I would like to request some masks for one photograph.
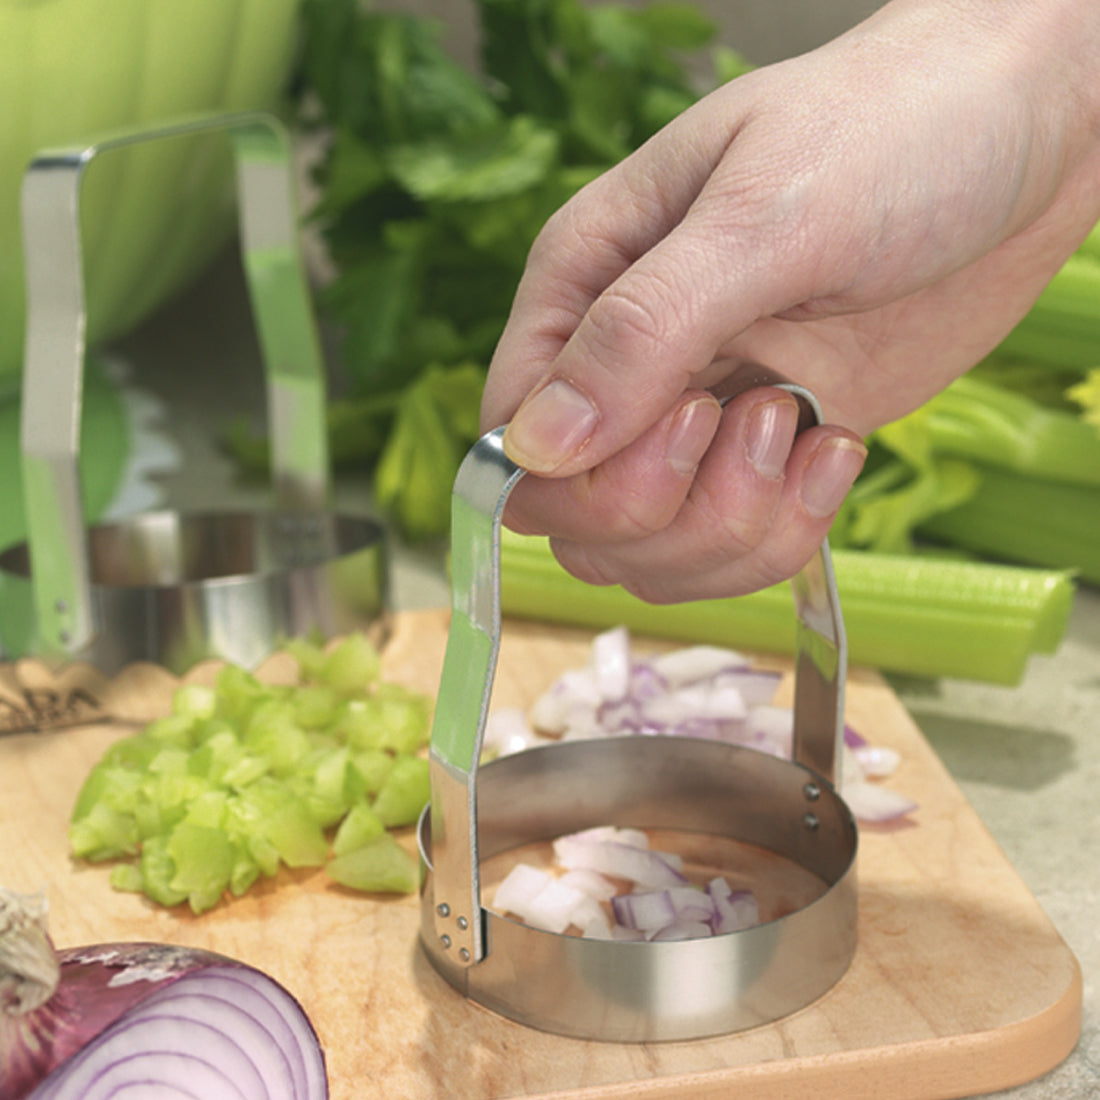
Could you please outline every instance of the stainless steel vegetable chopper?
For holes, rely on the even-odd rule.
[[[8,657],[32,654],[55,660],[86,660],[108,674],[135,660],[152,660],[180,673],[202,658],[219,657],[251,668],[288,637],[310,633],[328,636],[382,622],[387,598],[384,532],[375,520],[330,513],[324,369],[301,255],[289,140],[280,122],[264,113],[194,117],[39,154],[25,172],[22,199],[28,307],[21,431],[28,541],[0,553],[0,640]],[[235,157],[242,257],[265,369],[275,507],[265,512],[154,512],[85,529],[77,465],[85,346],[85,300],[81,259],[80,193],[84,172],[99,155],[154,140],[179,139],[215,131],[229,135]]]
[[[856,825],[834,785],[842,735],[846,642],[828,547],[824,545],[792,582],[797,628],[792,761],[722,742],[669,736],[622,736],[603,740],[559,742],[478,765],[500,641],[500,523],[507,497],[524,473],[503,454],[500,428],[483,437],[468,454],[455,481],[452,518],[452,615],[430,747],[431,801],[418,826],[423,866],[420,942],[430,961],[449,983],[475,1002],[530,1027],[586,1039],[621,1041],[683,1040],[745,1029],[785,1017],[826,993],[846,972],[856,947]],[[578,830],[607,824],[729,838],[815,876],[821,888],[809,903],[751,928],[703,939],[651,942],[588,939],[538,930],[488,908],[481,897],[484,865],[495,857]],[[808,391],[784,382],[817,421],[821,411]]]

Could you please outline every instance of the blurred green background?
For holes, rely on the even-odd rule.
[[[279,111],[297,51],[299,0],[0,0],[0,227],[0,482],[4,487],[0,547],[23,538],[18,436],[18,397],[25,324],[23,255],[19,196],[26,164],[42,149],[81,142],[120,128],[156,127],[159,122],[196,112],[261,108]],[[89,345],[125,333],[197,276],[228,240],[236,224],[229,142],[215,134],[112,152],[89,171],[81,196]],[[127,435],[116,394],[92,367],[87,383],[81,463],[89,514],[106,505],[125,459]]]

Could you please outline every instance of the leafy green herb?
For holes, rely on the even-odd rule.
[[[339,273],[320,295],[320,309],[341,334],[340,359],[350,384],[340,415],[353,424],[358,403],[367,407],[359,461],[374,466],[378,500],[410,538],[445,534],[449,521],[448,497],[457,461],[476,435],[460,429],[449,415],[450,396],[433,398],[429,390],[453,377],[461,388],[463,412],[481,398],[467,383],[479,369],[482,376],[506,320],[531,244],[547,218],[577,190],[631,151],[698,98],[689,61],[713,41],[714,27],[695,5],[676,3],[587,5],[574,0],[476,0],[482,49],[480,73],[469,72],[445,53],[437,24],[423,18],[369,10],[354,0],[306,0],[303,94],[308,124],[324,125],[333,136],[317,171],[320,198],[314,213]],[[749,67],[728,49],[715,54],[715,71],[726,78]],[[355,443],[333,451],[354,462]],[[256,451],[239,436],[240,453]]]

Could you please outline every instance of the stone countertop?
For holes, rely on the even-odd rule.
[[[1033,658],[1022,684],[1009,688],[949,679],[925,680],[890,677],[900,698],[1081,963],[1085,981],[1085,1012],[1081,1040],[1072,1056],[1045,1077],[999,1095],[1019,1100],[1083,1100],[1100,1095],[1100,939],[1097,914],[1100,909],[1100,864],[1096,842],[1100,824],[1100,590],[1083,588],[1078,594],[1067,638],[1055,656]],[[217,439],[229,415],[262,408],[262,377],[254,339],[243,319],[249,315],[234,263],[220,264],[204,283],[115,348],[127,367],[130,385],[157,395],[169,410],[163,430],[176,441],[181,459],[178,470],[160,481],[168,506],[186,510],[213,505],[254,504],[262,487],[240,483],[234,465],[220,452]],[[401,608],[440,606],[448,601],[440,547],[416,550],[400,546],[394,556],[394,599]],[[335,507],[361,512],[370,507],[365,486],[351,478],[338,480]]]

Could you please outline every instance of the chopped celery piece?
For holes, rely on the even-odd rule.
[[[224,831],[215,827],[191,823],[185,820],[175,827],[167,840],[166,851],[174,865],[175,870],[168,889],[185,894],[192,911],[197,914],[212,908],[220,899],[228,886],[236,861],[236,853]]]
[[[376,812],[365,802],[360,802],[353,805],[337,829],[333,842],[333,852],[337,857],[354,849],[359,848],[385,831],[385,825]]]
[[[312,788],[314,793],[323,799],[336,803],[346,810],[354,799],[348,792],[349,752],[346,746],[338,748],[326,750],[319,759],[312,777]]]
[[[261,870],[256,860],[247,851],[243,852],[238,848],[237,855],[231,871],[229,882],[229,890],[234,897],[241,897],[260,878]]]
[[[139,865],[142,878],[142,890],[152,900],[167,907],[178,905],[187,900],[187,892],[171,885],[176,873],[175,863],[168,849],[169,835],[158,835],[147,838],[142,845]]]
[[[295,659],[299,665],[300,679],[304,681],[319,681],[322,667],[326,656],[324,647],[314,640],[303,638],[288,639],[284,650]]]
[[[328,844],[320,824],[302,800],[294,795],[286,786],[269,777],[264,777],[242,791],[240,797],[255,809],[255,830],[273,846],[288,867],[319,866],[324,863],[328,853]]]
[[[292,706],[283,700],[273,699],[262,703],[253,710],[246,724],[243,741],[250,752],[265,759],[273,775],[280,776],[291,775],[296,771],[299,763],[311,749],[311,743],[305,730],[297,724]]]
[[[117,863],[111,868],[110,883],[113,889],[123,892],[130,892],[141,893],[143,888],[142,875],[139,867],[132,863]]]
[[[216,713],[231,721],[247,716],[258,701],[268,697],[268,692],[257,678],[245,670],[233,665],[226,665],[219,672],[215,682],[216,704]]]
[[[149,724],[145,732],[147,737],[153,740],[185,748],[189,747],[193,742],[193,734],[197,721],[195,715],[185,714],[170,714]]]
[[[425,746],[430,734],[430,709],[427,700],[396,685],[382,685],[370,698],[353,700],[341,708],[335,726],[353,748],[389,750],[396,753],[412,753]]]
[[[429,799],[429,769],[427,760],[413,756],[398,756],[372,807],[374,811],[386,826],[391,827],[414,824]]]
[[[119,889],[138,890],[165,907],[187,903],[196,914],[211,908],[227,895],[241,896],[262,876],[271,877],[282,867],[319,867],[336,854],[345,856],[417,817],[427,798],[427,763],[410,755],[428,743],[431,706],[427,698],[382,680],[379,653],[364,635],[352,635],[328,649],[303,641],[289,647],[299,666],[299,683],[270,686],[234,665],[221,668],[212,686],[182,685],[173,695],[170,712],[110,747],[90,771],[75,801],[69,828],[73,855],[91,861],[115,861],[111,880]],[[394,890],[409,879],[401,860],[379,846],[373,880],[389,884],[372,888]],[[381,814],[370,806],[371,799],[381,801]]]
[[[174,694],[172,702],[172,714],[188,716],[202,720],[212,718],[216,710],[217,696],[213,688],[204,685],[193,684],[180,687]]]
[[[227,791],[220,789],[210,789],[199,795],[188,804],[182,823],[218,829],[223,828],[225,823],[229,796]]]
[[[346,637],[325,657],[318,674],[318,680],[342,696],[355,696],[364,693],[378,679],[381,665],[380,656],[376,648],[364,634],[354,633]]]
[[[394,756],[380,749],[367,748],[354,752],[350,757],[351,769],[362,783],[366,794],[375,794],[381,789],[393,766]]]
[[[361,846],[334,857],[328,864],[326,870],[330,877],[339,884],[365,892],[409,893],[417,889],[418,875],[416,862],[389,832],[384,832]]]
[[[331,724],[335,718],[340,701],[338,694],[330,686],[318,684],[303,686],[290,700],[293,716],[298,725],[307,730],[321,729]]]
[[[138,837],[136,825],[131,817],[104,802],[95,804],[80,820],[73,823],[70,834],[74,854],[81,858],[93,861],[116,859],[121,856],[137,854],[138,848]]]
[[[277,849],[265,836],[253,835],[248,838],[247,847],[248,853],[265,876],[270,877],[277,873],[280,863],[280,856]]]

